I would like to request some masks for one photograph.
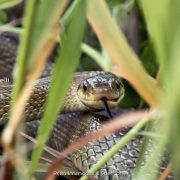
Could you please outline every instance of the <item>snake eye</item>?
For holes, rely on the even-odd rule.
[[[120,87],[120,85],[118,81],[116,81],[116,86],[118,90]]]
[[[83,90],[86,91],[87,90],[87,86],[83,83]]]

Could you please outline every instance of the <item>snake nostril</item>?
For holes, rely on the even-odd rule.
[[[115,83],[118,90],[119,88],[120,90],[120,86],[119,82],[115,81],[117,82]]]
[[[107,97],[104,96],[102,97],[101,98],[102,101],[107,101]]]

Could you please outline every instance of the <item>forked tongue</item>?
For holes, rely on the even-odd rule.
[[[113,117],[113,116],[107,102],[107,99],[105,98],[103,98],[102,101],[103,106],[108,115],[109,119],[112,119]]]

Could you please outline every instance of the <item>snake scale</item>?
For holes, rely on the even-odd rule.
[[[102,127],[104,122],[109,119],[105,116],[97,114],[94,110],[97,109],[101,109],[101,101],[95,103],[92,95],[92,91],[94,94],[94,88],[97,88],[96,94],[96,98],[103,99],[99,96],[103,93],[103,97],[110,99],[109,105],[113,107],[117,104],[124,94],[124,90],[119,78],[110,73],[100,72],[81,72],[75,74],[75,75],[65,100],[65,104],[63,110],[64,113],[58,116],[57,120],[47,143],[51,147],[59,151],[61,151],[66,148],[69,143],[73,142],[76,138],[81,137]],[[131,179],[133,170],[135,167],[142,143],[142,137],[140,136],[132,140],[108,161],[105,166],[98,171],[95,176],[98,179],[106,180],[111,179]],[[40,124],[40,119],[43,113],[44,105],[50,80],[50,78],[45,76],[50,73],[52,66],[54,66],[50,62],[47,66],[42,78],[38,80],[30,99],[27,104],[24,116],[26,133],[34,137],[36,136],[37,130]],[[124,135],[128,132],[128,128],[105,137],[89,143],[87,145],[70,155],[70,158],[75,167],[80,167],[85,172],[94,164]],[[15,61],[18,43],[18,39],[16,35],[6,32],[0,34],[0,78],[7,77],[11,80],[11,74]],[[11,99],[11,91],[12,87],[11,82],[7,82],[3,80],[0,83],[0,124],[6,123],[8,119],[9,104]],[[111,92],[113,88],[113,94],[109,93],[109,87],[102,91],[102,90],[107,84],[111,86]],[[87,97],[91,99],[90,106],[87,106]],[[77,100],[77,90],[82,101]],[[82,95],[84,91],[88,91],[87,96]],[[145,154],[150,156],[150,150]],[[91,84],[91,88],[86,88]]]

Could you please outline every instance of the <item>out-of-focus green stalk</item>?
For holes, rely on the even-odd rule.
[[[63,16],[61,20],[61,23],[66,26],[71,20],[73,17],[74,13],[73,13],[77,7],[80,2],[81,4],[81,0],[74,0],[71,5],[68,9]]]
[[[167,141],[166,137],[160,140],[161,141],[155,140],[153,142],[153,154],[149,156],[146,160],[146,164],[134,175],[136,176],[132,178],[135,179],[141,180],[145,179],[148,180],[157,179],[159,172],[158,168],[160,164],[160,160],[162,157],[164,151],[161,150],[164,150],[165,145]]]
[[[54,36],[60,31],[57,25],[58,21],[60,15],[64,10],[67,0],[55,0],[51,2],[47,0],[44,0],[43,2],[35,0],[26,0],[25,15],[23,19],[23,31],[20,37],[20,46],[18,50],[17,60],[13,76],[14,80],[14,83],[12,95],[12,108],[10,112],[10,118],[2,134],[2,141],[5,152],[9,155],[14,150],[15,146],[15,136],[19,126],[22,120],[22,115],[26,105],[26,103],[32,91],[31,91],[34,85],[34,81],[40,76],[46,61],[47,54],[52,48],[54,44]],[[55,35],[45,36],[46,31],[49,33],[53,31]],[[51,15],[42,13],[47,9],[48,9]],[[47,50],[45,53],[40,50]],[[19,167],[17,162],[17,164],[17,170]],[[39,66],[34,66],[39,63]],[[18,158],[16,160],[18,163]]]
[[[36,3],[36,0],[31,0],[26,2],[25,14],[23,22],[24,29],[25,29],[21,35],[21,41],[20,46],[18,50],[17,62],[13,73],[14,82],[13,93],[13,99],[12,103],[16,103],[15,102],[23,85],[25,81],[26,76],[28,72],[27,71],[28,68],[26,67],[28,66],[27,59],[27,54],[29,46],[29,43],[28,43],[31,36],[30,36],[32,25],[34,15],[34,11]]]
[[[22,28],[14,27],[7,25],[8,26],[4,25],[6,26],[1,26],[0,28],[0,32],[3,31],[8,31],[13,33],[20,34],[22,32]]]
[[[160,64],[160,74],[159,78],[163,83],[163,85],[166,90],[166,94],[162,100],[162,102],[166,115],[162,124],[159,126],[161,133],[166,134],[166,140],[169,140],[170,147],[172,155],[173,164],[173,168],[175,179],[179,179],[180,175],[180,160],[179,156],[180,148],[180,140],[176,137],[180,137],[180,122],[179,124],[180,113],[179,109],[180,105],[180,73],[179,69],[180,63],[179,64],[180,52],[179,48],[180,46],[180,25],[179,20],[180,16],[179,12],[180,4],[180,0],[158,0],[160,1],[152,0],[140,0],[145,16],[146,21],[148,30],[150,35],[153,40],[155,48]],[[154,167],[154,162],[158,160],[158,153],[162,155],[163,149],[163,142],[159,141],[156,145],[158,148],[153,153],[153,157],[146,167],[146,171],[149,171],[149,169]]]
[[[176,30],[176,32],[174,42],[172,46],[171,60],[172,65],[170,71],[170,73],[166,75],[166,76],[168,83],[168,93],[169,97],[167,98],[166,105],[166,110],[168,122],[167,126],[171,127],[170,128],[169,137],[169,146],[172,157],[172,169],[174,173],[174,179],[179,179],[180,175],[180,155],[179,157],[180,149],[180,139],[179,141],[180,133],[180,83],[180,70],[179,72],[180,63],[179,58],[180,60],[180,48],[179,50],[180,44],[180,24],[178,20],[177,23],[179,26]],[[179,2],[179,7],[177,4],[178,9],[180,8],[180,4]]]
[[[81,3],[79,3],[69,24],[67,28],[67,34],[64,35],[62,39],[62,47],[56,61],[55,67],[53,73],[50,87],[44,114],[41,122],[41,126],[38,132],[37,140],[38,142],[33,152],[32,157],[32,161],[30,165],[29,171],[29,175],[31,178],[36,168],[41,154],[42,154],[43,148],[47,140],[61,107],[62,107],[65,96],[70,84],[73,74],[78,63],[79,58],[80,54],[80,46],[83,38],[86,21],[85,12],[86,14],[86,1],[81,0]]]
[[[161,139],[166,138],[162,135],[160,135],[154,132],[150,132],[142,131],[143,132],[139,132],[138,134],[144,136],[146,136],[152,139]]]
[[[143,159],[144,161],[145,153],[147,150],[148,146],[149,138],[148,136],[144,136],[143,140],[143,144],[142,144],[140,153],[136,164],[136,169],[135,167],[134,173],[137,174],[137,173],[140,169],[142,165]],[[146,124],[146,126],[145,131],[147,132],[152,131],[153,125],[154,122],[150,121]]]
[[[81,47],[82,52],[86,53],[88,55],[94,60],[98,63],[103,70],[107,71],[111,70],[110,69],[109,63],[108,65],[106,62],[98,51],[94,49],[88,45],[84,43],[83,44],[82,42]]]
[[[159,63],[160,63],[162,76],[163,76],[167,69],[166,68],[168,64],[168,60],[170,49],[171,41],[169,30],[168,31],[170,25],[171,28],[170,21],[172,21],[168,18],[170,18],[169,4],[169,0],[157,0],[159,1],[153,0],[141,0],[137,1],[139,2],[143,10],[148,30],[151,38],[155,47],[155,51],[156,51]]]
[[[23,1],[21,0],[1,0],[0,3],[0,9],[2,9],[9,8],[18,4]]]

